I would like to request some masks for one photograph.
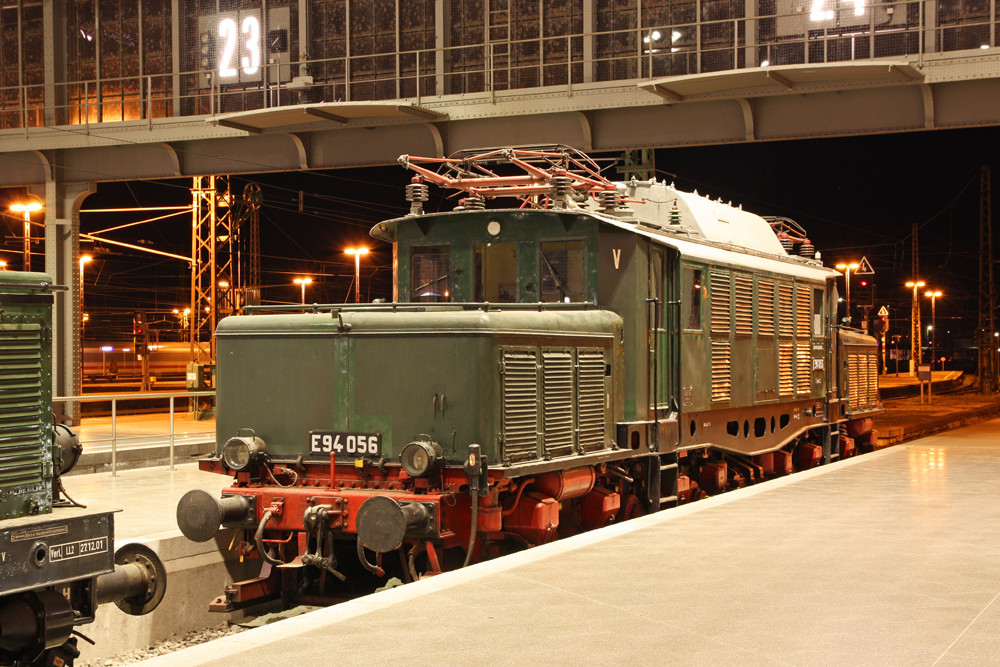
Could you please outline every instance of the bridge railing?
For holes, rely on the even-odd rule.
[[[112,476],[117,476],[119,445],[128,440],[167,438],[169,450],[169,470],[175,470],[176,420],[176,400],[181,399],[189,403],[202,398],[215,397],[215,391],[186,391],[184,392],[152,392],[117,394],[92,394],[52,398],[55,404],[70,402],[81,403],[110,403],[110,423],[97,428],[87,423],[91,418],[85,417],[81,428],[81,439],[85,452],[88,445],[94,445],[98,443],[109,443],[111,459],[110,463]],[[152,404],[168,408],[168,430],[164,433],[158,432],[155,428],[143,428],[141,433],[124,433],[120,427],[119,405],[141,402],[145,408]],[[212,428],[199,433],[211,435],[206,439],[214,442],[215,437],[214,425]],[[199,414],[202,406],[195,404],[194,414]],[[106,427],[111,431],[105,435]]]
[[[432,49],[266,64],[247,82],[220,83],[217,71],[203,70],[34,85],[0,87],[0,129],[76,125],[119,121],[148,122],[160,118],[209,115],[306,103],[357,101],[493,98],[510,93],[544,89],[547,94],[567,93],[581,85],[630,85],[653,78],[794,64],[828,63],[898,57],[921,59],[925,54],[966,51],[970,57],[997,46],[998,2],[952,3],[927,0],[868,4],[863,0],[843,0],[835,10],[821,9],[830,3],[805,0],[797,12],[745,17],[747,3],[725,3],[728,16],[715,16],[703,8],[701,20],[621,30],[510,39]]]

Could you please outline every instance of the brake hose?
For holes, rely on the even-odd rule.
[[[463,568],[470,564],[476,539],[478,514],[479,496],[479,490],[477,486],[471,490],[471,523],[469,544],[467,554],[463,566]]]
[[[263,560],[274,565],[281,565],[283,562],[270,556],[263,547],[263,535],[266,525],[272,516],[271,511],[266,510],[257,528],[255,536],[255,541],[257,549]]]

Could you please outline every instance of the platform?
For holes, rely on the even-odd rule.
[[[120,470],[138,467],[169,464],[171,454],[169,445],[171,429],[170,415],[166,412],[134,415],[117,415],[113,429],[111,417],[84,417],[79,426],[73,427],[84,447],[83,453],[71,476],[111,470],[113,439],[116,447],[115,457],[116,468]],[[214,451],[216,434],[214,418],[197,421],[190,412],[178,411],[173,418],[174,446],[173,457],[176,464],[189,461]]]
[[[68,476],[63,480],[68,494],[82,503],[121,508],[115,516],[118,544],[138,540],[157,550],[165,560],[170,578],[164,606],[152,615],[139,618],[127,616],[110,604],[99,609],[97,622],[80,629],[98,642],[97,646],[84,646],[81,664],[100,660],[122,650],[143,647],[175,634],[219,623],[231,617],[207,613],[207,603],[229,582],[255,575],[259,562],[240,563],[232,558],[224,561],[232,534],[222,533],[217,540],[199,545],[188,541],[176,529],[175,514],[177,500],[189,489],[201,488],[215,494],[229,483],[229,477],[199,471],[194,463],[179,463],[185,459],[179,457],[176,471],[169,471],[165,466],[120,470],[116,477],[107,472]],[[946,426],[1000,411],[1000,397],[963,394],[957,397],[935,397],[934,405],[920,405],[917,398],[886,400],[887,413],[876,421],[880,432],[898,428],[909,438],[943,422]],[[129,430],[149,437],[157,447],[166,447],[161,434],[169,431],[165,415],[128,416]],[[741,600],[746,585],[731,580],[732,570],[697,566],[689,575],[693,581],[725,579],[724,588],[732,587]],[[179,423],[174,431],[214,429],[214,422]],[[670,617],[681,614],[695,599],[673,600],[677,607]],[[707,502],[730,502],[751,491],[739,491]],[[107,424],[99,421],[86,424],[92,434],[107,430]],[[700,502],[683,508],[679,512],[694,512],[711,507]],[[466,577],[478,570],[472,568],[446,577]],[[592,627],[592,622],[580,617],[580,627]],[[728,549],[726,540],[718,542],[717,550]],[[820,570],[821,557],[809,556]],[[757,523],[751,523],[746,530],[760,531]],[[869,459],[865,457],[853,460],[854,466]],[[618,572],[618,565],[609,565],[608,572]],[[511,566],[528,554],[510,559]],[[445,582],[451,580],[441,577],[427,582]],[[414,595],[423,595],[420,588],[414,588]],[[496,567],[495,563],[475,567]],[[613,528],[619,531],[630,524]],[[838,502],[847,503],[846,496]]]
[[[997,663],[1000,648],[1000,497],[990,491],[1000,476],[1000,420],[994,420],[747,488],[418,582],[147,661],[145,665],[324,664],[335,654],[337,664],[540,664],[748,664],[957,665]]]
[[[168,575],[166,594],[159,608],[152,613],[141,617],[128,616],[112,604],[99,606],[95,622],[78,628],[80,632],[94,640],[96,645],[80,642],[81,655],[79,664],[98,664],[100,660],[121,651],[145,647],[169,636],[211,626],[239,616],[207,612],[208,601],[229,582],[257,574],[259,563],[241,563],[227,550],[234,531],[223,531],[214,540],[204,543],[194,543],[183,537],[176,526],[176,507],[180,497],[190,489],[204,489],[217,496],[231,482],[229,477],[198,470],[196,463],[184,463],[171,471],[162,466],[120,471],[115,478],[108,473],[72,475],[62,479],[66,493],[76,501],[92,508],[119,510],[114,515],[116,549],[128,542],[139,542],[153,549],[163,561]]]

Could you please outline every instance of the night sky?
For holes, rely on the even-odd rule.
[[[936,308],[940,333],[954,329],[954,337],[971,335],[977,321],[980,170],[985,163],[993,167],[995,236],[1000,238],[1000,127],[844,138],[665,149],[656,151],[657,174],[680,187],[738,204],[755,213],[790,217],[803,225],[827,264],[867,257],[875,270],[876,303],[889,305],[895,333],[905,330],[911,292],[902,284],[911,278],[911,225],[919,225],[920,278],[945,293]],[[368,237],[368,229],[380,220],[404,214],[408,209],[402,190],[412,174],[396,165],[379,168],[234,176],[231,187],[237,195],[250,180],[260,184],[265,199],[260,216],[264,302],[298,302],[300,289],[291,282],[295,276],[312,276],[316,282],[307,289],[307,302],[343,302],[352,298],[353,260],[342,252],[352,245],[367,244],[374,252],[362,261],[362,300],[391,296],[391,249]],[[94,322],[87,336],[104,339],[130,333],[131,312],[142,307],[167,331],[172,326],[169,311],[186,303],[190,284],[189,267],[183,262],[105,245],[82,244],[82,249],[96,258],[86,269],[86,300]],[[190,205],[190,178],[161,181],[101,184],[83,208]],[[190,255],[190,217],[184,214],[108,236],[182,255]],[[0,257],[19,268],[21,221],[7,214],[0,221]],[[85,233],[137,219],[135,215],[83,214],[82,227]],[[433,187],[427,210],[452,208]],[[43,265],[40,253],[34,259],[36,271]],[[858,300],[857,282],[851,300]]]
[[[866,256],[872,265],[876,305],[888,305],[894,333],[907,333],[912,290],[903,285],[912,278],[912,224],[918,225],[920,279],[945,294],[937,302],[937,325],[943,337],[948,329],[956,336],[971,336],[978,318],[980,179],[981,165],[991,165],[993,189],[994,255],[999,260],[1000,222],[1000,127],[857,137],[664,150],[657,154],[657,168],[677,175],[677,186],[739,203],[756,214],[788,216],[803,225],[828,266]],[[859,285],[853,280],[852,300],[857,303]],[[929,324],[930,304],[923,306]]]

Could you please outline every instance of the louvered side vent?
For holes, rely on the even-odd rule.
[[[731,391],[731,347],[729,341],[720,341],[712,340],[711,345],[711,395],[712,401],[730,401]]]
[[[758,283],[758,335],[773,336],[775,332],[774,311],[774,284],[770,282],[762,281]]]
[[[569,455],[573,452],[573,358],[572,350],[567,349],[549,350],[542,350],[543,363],[542,367],[543,389],[542,399],[543,411],[543,449],[547,455],[553,457]]]
[[[749,275],[739,273],[735,274],[735,299],[734,303],[735,313],[735,334],[740,335],[752,335],[753,331],[753,280]]]
[[[0,325],[0,489],[42,482],[42,373],[41,328],[37,325]]]
[[[795,315],[796,321],[796,336],[801,338],[810,336],[811,332],[810,321],[812,311],[811,306],[810,294],[811,290],[809,286],[801,285],[796,285]]]
[[[868,374],[867,397],[869,406],[876,406],[879,404],[878,385],[878,358],[877,354],[868,354]]]
[[[577,357],[578,366],[577,406],[578,424],[578,442],[581,449],[587,453],[605,447],[605,362],[603,349],[597,348],[579,348]]]
[[[851,352],[848,356],[848,402],[851,409],[858,409],[878,405],[878,364],[876,355],[871,353]]]
[[[862,363],[862,355],[853,352],[848,354],[848,404],[851,409],[855,409],[859,408],[866,393],[863,389],[863,378],[867,373],[866,364]]]
[[[811,390],[810,385],[811,375],[812,357],[808,339],[800,339],[796,349],[796,392],[799,394],[808,394]]]
[[[732,296],[729,272],[712,271],[710,279],[711,297],[710,319],[711,327],[711,333],[729,335],[732,309]]]
[[[791,396],[794,391],[793,363],[794,359],[794,344],[790,341],[786,342],[779,342],[778,375],[778,388],[780,396]]]
[[[780,336],[788,336],[790,337],[794,335],[794,329],[792,287],[787,284],[779,284],[778,289],[778,332]]]
[[[516,462],[538,458],[538,385],[537,352],[531,349],[527,350],[503,350],[502,386],[503,390],[502,406],[503,450],[504,461]]]

